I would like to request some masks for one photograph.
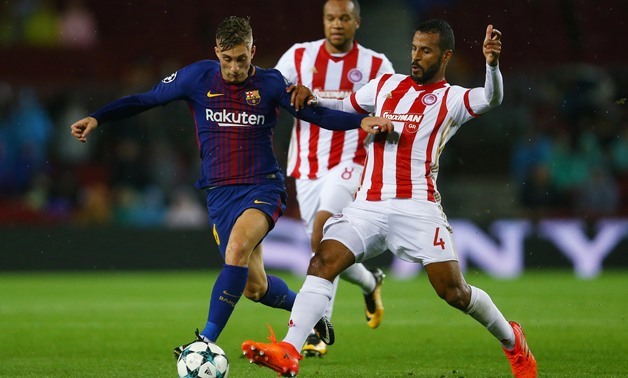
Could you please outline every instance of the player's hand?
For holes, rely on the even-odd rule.
[[[389,119],[381,117],[369,116],[371,117],[366,117],[362,119],[361,124],[361,128],[368,133],[373,134],[377,134],[381,132],[390,132],[394,131],[394,127],[392,123]]]
[[[84,143],[87,141],[86,137],[90,132],[98,126],[98,122],[95,118],[91,117],[87,117],[78,121],[71,125],[71,133],[75,138]]]
[[[487,26],[485,38],[483,44],[483,52],[486,59],[486,63],[492,66],[496,66],[499,62],[499,58],[501,51],[501,32],[498,30],[493,28],[493,25],[490,24]]]
[[[301,85],[291,85],[285,90],[289,93],[291,93],[291,104],[297,112],[302,109],[307,105],[316,105],[317,101],[316,97],[311,91],[308,87]]]

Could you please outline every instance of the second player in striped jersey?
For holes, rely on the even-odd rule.
[[[314,252],[321,241],[324,222],[352,201],[362,173],[366,149],[364,145],[366,133],[360,129],[345,131],[326,130],[306,121],[295,118],[291,137],[287,168],[287,173],[296,179],[297,198],[301,215]],[[319,97],[330,99],[343,99],[380,75],[394,72],[392,65],[385,55],[364,47],[355,40],[355,34],[360,25],[360,7],[357,0],[330,0],[325,2],[323,9],[323,22],[325,38],[310,42],[295,44],[282,56],[275,67],[291,82],[307,86]],[[356,264],[341,274],[342,278],[359,286],[364,294],[366,304],[365,313],[368,326],[374,328],[379,327],[383,314],[380,288],[384,273],[378,269],[370,271],[362,264]],[[327,353],[327,347],[312,333],[303,349],[304,356],[321,356]],[[324,315],[331,318],[333,297]],[[333,287],[339,285],[337,279]]]

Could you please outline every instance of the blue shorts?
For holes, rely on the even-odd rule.
[[[268,182],[259,184],[218,186],[207,190],[207,206],[210,223],[214,237],[224,260],[227,245],[231,231],[237,219],[246,209],[255,208],[266,214],[271,219],[269,231],[273,228],[277,220],[285,212],[287,194],[285,186],[280,182]]]

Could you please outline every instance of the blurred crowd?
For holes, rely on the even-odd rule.
[[[69,125],[89,113],[78,92],[69,91],[42,102],[32,88],[12,88],[5,84],[0,84],[0,223],[35,223],[68,222],[149,226],[166,224],[172,226],[204,226],[206,222],[206,211],[199,193],[191,187],[199,172],[198,159],[191,118],[184,105],[179,107],[175,104],[122,121],[102,126],[85,145],[75,140],[69,133]],[[106,91],[110,96],[114,96],[113,91]]]
[[[43,47],[55,47],[60,46],[74,48],[91,48],[97,45],[99,34],[96,19],[93,13],[83,0],[69,0],[61,2],[57,2],[50,0],[23,0],[12,2],[5,2],[8,4],[1,14],[0,23],[6,26],[0,30],[0,44],[5,46],[16,45]]]
[[[117,82],[73,83],[51,89],[43,85],[12,84],[0,78],[0,224],[28,224],[69,223],[111,225],[186,227],[206,227],[207,219],[203,193],[193,188],[200,169],[192,118],[184,103],[175,103],[99,128],[85,145],[73,140],[68,126],[99,106],[121,96],[149,89],[177,63],[167,62],[157,69],[140,61],[133,64]],[[628,114],[624,88],[628,87],[628,67],[602,68],[589,64],[561,64],[541,72],[503,69],[506,83],[506,96],[503,104],[480,126],[472,126],[474,132],[454,137],[456,147],[443,153],[443,166],[460,156],[473,156],[477,139],[488,140],[483,155],[488,170],[480,173],[492,177],[500,177],[511,192],[513,203],[510,216],[553,217],[599,217],[628,215]],[[64,48],[93,49],[98,47],[100,35],[97,19],[83,1],[22,0],[6,3],[0,14],[4,26],[0,31],[0,47]],[[288,133],[282,133],[274,145],[280,162],[285,162]],[[481,82],[483,72],[464,71],[464,59],[459,59],[459,74],[478,75],[465,78],[467,82]],[[491,155],[491,149],[507,152],[508,156]],[[290,206],[289,215],[298,216],[298,210]],[[505,164],[490,164],[490,159],[509,162]]]
[[[518,203],[526,214],[542,216],[570,216],[593,217],[628,215],[628,113],[626,109],[626,98],[619,95],[619,81],[604,70],[590,65],[567,65],[553,70],[549,70],[541,80],[543,91],[535,95],[535,101],[523,110],[525,125],[520,130],[512,147],[510,171],[517,189]],[[621,76],[625,77],[625,70]]]

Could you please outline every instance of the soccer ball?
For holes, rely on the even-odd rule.
[[[180,378],[227,378],[229,371],[229,363],[226,354],[220,347],[213,343],[208,343],[201,341],[196,341],[185,348],[180,355],[177,361],[177,369]]]

